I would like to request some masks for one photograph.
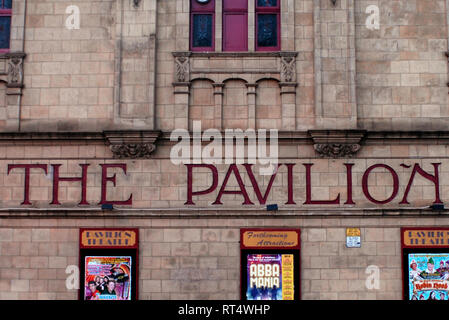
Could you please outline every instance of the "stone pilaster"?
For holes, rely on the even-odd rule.
[[[223,92],[224,84],[220,83],[218,84],[214,84],[213,83],[215,104],[214,109],[215,128],[221,130],[222,128],[222,119],[223,99]]]
[[[315,41],[315,99],[317,122],[318,128],[341,129],[353,129],[357,127],[357,114],[355,72],[355,32],[354,9],[354,0],[314,1]]]
[[[251,129],[256,129],[256,94],[257,84],[255,83],[248,83],[247,85],[246,83],[247,91],[248,115],[248,128]]]

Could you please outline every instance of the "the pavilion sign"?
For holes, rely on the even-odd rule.
[[[195,206],[194,198],[198,199],[219,190],[215,200],[209,204],[215,206],[224,205],[222,197],[226,195],[241,195],[243,205],[265,205],[268,199],[278,172],[278,169],[272,174],[267,185],[263,191],[256,178],[254,171],[253,164],[228,164],[224,178],[220,182],[217,166],[212,164],[185,164],[187,177],[187,198],[185,202],[185,206]],[[370,166],[363,172],[361,185],[364,197],[374,204],[381,205],[387,204],[396,199],[400,199],[399,204],[409,204],[408,197],[416,177],[420,176],[430,182],[434,189],[434,195],[433,204],[442,204],[440,197],[440,187],[439,170],[441,163],[432,163],[433,170],[425,170],[417,163],[412,165],[400,164],[401,167],[410,169],[410,174],[407,180],[400,182],[399,176],[395,169],[386,164],[379,163]],[[60,183],[80,183],[80,200],[79,205],[94,205],[87,200],[88,171],[91,165],[84,163],[79,164],[81,171],[80,176],[74,177],[61,177],[60,172],[61,164],[8,164],[7,175],[13,171],[17,173],[21,170],[24,175],[23,200],[22,205],[31,205],[30,195],[31,181],[30,176],[31,170],[39,170],[43,173],[52,172],[52,200],[49,205],[61,205],[59,198],[59,189]],[[339,193],[334,199],[326,200],[312,197],[312,175],[314,163],[284,163],[277,165],[277,169],[283,166],[287,171],[287,180],[284,186],[287,197],[285,205],[298,205],[295,200],[293,175],[296,167],[302,166],[305,170],[305,180],[303,185],[306,191],[306,197],[303,205],[355,205],[356,203],[353,198],[353,169],[354,163],[344,163],[342,169],[346,177],[346,196],[344,200]],[[126,200],[107,199],[108,190],[116,186],[116,173],[111,173],[113,168],[122,170],[123,175],[127,175],[127,163],[118,164],[98,164],[101,168],[101,195],[96,204],[133,205],[133,197],[131,193]],[[369,189],[368,180],[375,169],[384,169],[382,170],[392,177],[391,194],[388,198],[380,199],[373,196]],[[194,176],[199,173],[203,173],[206,169],[212,177],[210,185],[200,190],[194,190]],[[237,182],[237,188],[227,185],[232,175]],[[254,192],[255,198],[251,199],[248,192],[251,188]],[[242,174],[246,174],[250,182],[245,184]],[[400,185],[406,185],[405,190],[400,195]]]

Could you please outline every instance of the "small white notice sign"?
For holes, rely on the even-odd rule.
[[[346,246],[349,248],[360,248],[361,246],[361,233],[360,228],[347,228],[346,231]]]

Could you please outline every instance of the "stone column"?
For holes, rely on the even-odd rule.
[[[246,84],[247,90],[247,95],[248,115],[248,128],[251,129],[256,129],[256,94],[257,84],[255,83],[248,83]]]
[[[354,8],[354,0],[323,0],[314,2],[315,54],[315,100],[317,123],[317,127],[331,129],[357,129],[357,114],[355,72],[355,31]]]
[[[214,125],[216,129],[221,130],[223,125],[222,120],[223,100],[223,92],[224,84],[220,83],[218,84],[213,84],[214,90],[214,100],[215,98],[214,115],[215,123]]]

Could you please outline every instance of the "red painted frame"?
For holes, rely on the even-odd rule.
[[[255,45],[256,51],[281,51],[281,31],[280,8],[280,4],[281,0],[277,0],[277,6],[273,7],[259,7],[257,4],[257,0],[254,0],[255,2]],[[272,47],[259,47],[258,44],[258,19],[257,19],[259,14],[276,14],[277,19],[277,45]]]
[[[211,0],[206,4],[202,5],[197,3],[195,0],[190,0],[190,28],[189,26],[190,33],[190,50],[196,52],[215,51],[215,0]],[[212,47],[193,47],[193,16],[198,14],[212,15]]]
[[[430,245],[426,246],[412,246],[404,245],[404,232],[408,230],[421,230],[425,231],[440,230],[445,230],[449,231],[449,227],[401,227],[401,264],[401,270],[404,274],[405,267],[404,262],[405,258],[404,249],[410,251],[414,249],[418,250],[433,249],[445,249],[449,250],[449,246]],[[408,291],[408,283],[406,284],[404,280],[405,276],[402,273],[402,277],[403,287],[402,285],[403,293],[402,291],[403,300],[405,300],[406,295],[406,286]]]
[[[81,258],[82,256],[82,250],[103,250],[128,249],[134,251],[135,255],[135,268],[136,272],[135,279],[135,299],[133,300],[138,300],[139,286],[139,229],[137,228],[80,228],[79,231],[79,270],[81,270],[81,265],[83,262]],[[136,234],[136,242],[134,246],[108,246],[88,247],[82,246],[81,239],[82,232],[88,230],[111,231],[115,230],[126,231],[134,231]],[[84,293],[82,293],[82,287],[81,284],[78,290],[78,299],[84,301]],[[82,276],[80,273],[80,285],[81,283]]]
[[[248,251],[266,251],[270,253],[277,250],[285,251],[283,253],[291,252],[298,257],[298,292],[297,296],[299,301],[301,298],[301,256],[300,252],[301,242],[301,230],[292,228],[276,228],[278,229],[270,228],[244,228],[240,230],[240,284],[239,288],[240,294],[240,300],[243,300],[242,283],[242,267],[243,269],[242,260],[243,250]],[[268,247],[265,249],[262,247],[247,247],[243,245],[243,233],[247,231],[294,231],[298,233],[298,245],[294,247]]]
[[[235,4],[238,2],[235,0],[223,0],[223,13],[222,24],[223,22],[222,31],[223,29],[222,38],[222,51],[230,51],[239,52],[248,51],[248,0],[240,0],[243,5],[239,7],[233,7],[229,4]],[[232,26],[226,26],[226,17],[231,15],[238,15],[244,17],[244,25],[236,26],[238,29],[238,31],[244,33],[244,41],[241,46],[233,50],[226,48],[226,43],[227,35],[230,34],[232,38],[232,35],[236,33],[232,28]]]

